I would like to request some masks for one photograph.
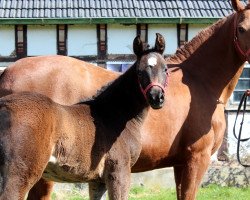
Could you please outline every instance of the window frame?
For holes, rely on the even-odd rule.
[[[148,24],[137,24],[137,35],[140,35],[141,39],[141,41],[145,44],[149,43],[148,42]],[[145,31],[145,34],[142,34],[142,31]]]
[[[122,66],[123,64],[130,65],[130,68],[132,66],[134,62],[132,61],[107,61],[106,64],[106,69],[117,72],[121,72],[122,73],[126,71],[127,70],[123,71],[122,70]],[[109,68],[108,67],[109,64],[116,65],[120,65],[120,69],[118,71],[114,70],[113,70]]]
[[[98,24],[97,27],[97,42],[98,48],[97,46],[98,51],[98,55],[97,55],[99,59],[106,59],[107,53],[107,24]]]
[[[243,93],[247,90],[245,89],[238,89],[236,88],[237,86],[236,84],[236,86],[232,94],[230,98],[230,105],[238,105],[240,101],[240,99],[238,100],[234,100],[235,91],[236,92],[241,92]],[[236,83],[238,84],[240,80],[248,80],[249,82],[249,86],[250,84],[250,76],[249,78],[247,77],[240,77],[238,80],[238,83]],[[246,69],[249,69],[250,71],[250,64],[246,62],[244,67],[243,71]],[[250,105],[250,100],[248,97],[247,104]],[[242,72],[241,76],[242,76],[243,72]]]
[[[178,47],[182,46],[183,45],[188,41],[188,24],[177,24],[177,37]],[[186,31],[184,33],[185,37],[184,35],[185,38],[181,38],[182,34],[182,31]]]
[[[15,41],[16,57],[18,58],[22,58],[27,56],[27,25],[15,25]],[[21,32],[22,38],[20,38],[19,30]]]
[[[68,53],[67,41],[68,33],[68,26],[64,24],[58,24],[57,27],[57,54],[60,55],[67,55]],[[61,36],[59,35],[63,32],[64,33],[63,38],[62,42],[61,40],[60,42]]]

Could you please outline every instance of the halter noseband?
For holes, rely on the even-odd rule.
[[[241,56],[242,58],[243,56],[244,61],[248,61],[248,56],[250,56],[250,49],[248,49],[245,53],[240,46],[237,35],[237,26],[236,28],[237,22],[237,13],[234,20],[234,45],[236,49],[236,50]]]
[[[149,89],[150,89],[155,86],[156,86],[162,89],[163,93],[165,93],[165,88],[166,88],[168,84],[168,80],[169,72],[167,72],[166,76],[166,80],[164,84],[163,85],[159,83],[155,82],[151,82],[149,85],[148,84],[144,90],[140,83],[139,79],[138,79],[140,87],[141,90],[145,98],[146,99],[147,99],[146,95]]]

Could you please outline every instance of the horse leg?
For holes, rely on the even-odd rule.
[[[51,195],[53,188],[54,182],[45,180],[46,179],[41,178],[31,189],[28,194],[27,200],[49,200],[51,199]]]
[[[19,182],[18,178],[9,177],[8,179],[9,179],[0,195],[0,200],[24,200],[25,198],[26,193],[28,192],[29,188],[27,184],[20,183],[20,180]]]
[[[181,200],[181,184],[183,169],[182,171],[183,167],[181,166],[174,166],[174,172],[176,187],[177,200]]]
[[[108,170],[108,173],[106,174],[105,181],[108,192],[109,200],[127,200],[130,186],[130,178],[131,174],[130,169],[130,165],[126,165],[128,166],[116,166],[116,169],[114,170]]]
[[[103,194],[105,194],[107,190],[105,185],[104,183],[96,182],[90,182],[89,185],[89,192],[90,200],[105,200],[106,198],[107,197]]]
[[[199,153],[191,155],[191,157],[187,162],[187,164],[182,167],[181,189],[181,200],[194,200],[196,196],[197,191],[202,179],[202,178],[206,171],[209,165],[210,161],[210,154],[208,153]]]
[[[7,167],[8,169],[3,172],[8,174],[4,175],[2,172],[1,175],[1,183],[0,200],[24,200],[26,195],[31,187],[33,186],[38,179],[38,176],[35,174],[30,175],[28,170],[22,172],[16,171],[15,172],[16,164],[15,166],[11,165],[13,166]]]

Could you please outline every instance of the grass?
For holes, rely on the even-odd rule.
[[[223,187],[216,185],[210,185],[208,186],[200,189],[197,196],[196,200],[234,200],[236,199],[241,200],[245,200],[250,199],[250,187],[246,188],[227,187]],[[176,200],[176,198],[175,189],[166,189],[160,188],[154,187],[156,188],[136,187],[134,187],[130,189],[129,200]],[[86,193],[84,194],[80,194],[80,192],[75,190],[74,192],[74,190],[70,192],[71,193],[63,196],[59,196],[58,194],[53,193],[52,198],[54,200],[88,200],[88,197]]]

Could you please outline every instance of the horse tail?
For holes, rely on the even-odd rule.
[[[6,150],[3,144],[1,140],[0,147],[0,196],[4,191],[7,179],[7,172],[6,157],[6,153],[5,155]]]

